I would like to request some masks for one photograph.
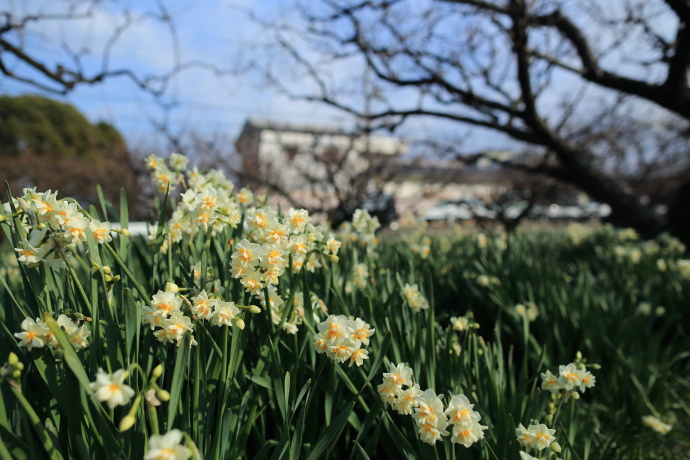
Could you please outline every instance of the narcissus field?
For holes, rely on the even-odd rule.
[[[161,195],[153,205],[149,237],[130,235],[125,190],[118,206],[105,201],[88,209],[54,191],[10,190],[0,218],[7,242],[0,250],[0,426],[0,459],[157,459],[361,459],[651,459],[690,458],[690,262],[681,243],[667,236],[644,242],[631,230],[573,225],[566,228],[512,232],[461,232],[431,238],[421,224],[402,235],[380,234],[378,221],[363,209],[336,231],[316,223],[305,209],[271,209],[266,198],[236,187],[218,171],[188,170],[186,157],[173,154],[167,160],[151,156],[146,161]]]

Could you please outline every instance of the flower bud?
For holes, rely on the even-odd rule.
[[[257,314],[261,312],[261,308],[260,308],[257,306],[252,305],[250,306],[249,307],[249,312],[253,314]]]
[[[235,323],[239,329],[243,330],[245,327],[245,323],[243,319],[241,318],[236,318],[235,321]]]
[[[560,453],[562,449],[559,443],[554,441],[555,442],[552,442],[550,446],[551,450],[557,453]]]
[[[129,430],[134,424],[136,420],[134,416],[132,415],[126,415],[121,421],[119,427],[119,431],[122,432]]]
[[[337,255],[331,254],[328,257],[332,263],[337,263],[339,261],[339,257]]]
[[[167,391],[162,389],[158,389],[156,392],[157,397],[162,401],[169,401],[170,399],[170,393]]]
[[[171,282],[167,282],[165,286],[165,292],[175,292],[175,293],[179,292],[179,288],[175,283]]]
[[[580,399],[580,394],[576,391],[572,391],[571,394],[572,398],[576,400]]]
[[[118,232],[125,236],[127,236],[131,235],[131,232],[127,229],[122,229]]]
[[[11,352],[8,357],[8,364],[12,365],[13,366],[19,362],[17,355],[15,353]]]
[[[152,374],[152,380],[155,380],[161,376],[163,371],[163,366],[160,364],[153,369]]]

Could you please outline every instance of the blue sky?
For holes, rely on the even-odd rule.
[[[175,108],[168,113],[172,126],[192,130],[205,135],[219,132],[237,134],[248,117],[267,118],[287,121],[338,124],[347,123],[348,117],[320,105],[294,102],[261,85],[257,79],[246,75],[217,77],[207,70],[191,69],[176,77],[166,91],[166,100],[176,100]],[[175,20],[179,42],[180,61],[198,60],[213,63],[223,69],[231,69],[240,55],[261,38],[261,32],[248,18],[248,9],[263,17],[280,17],[287,3],[267,0],[199,0],[195,1],[164,1],[165,6]],[[160,12],[155,1],[147,0],[121,2],[105,2],[87,20],[45,21],[24,38],[49,63],[66,58],[62,44],[66,42],[74,52],[89,49],[83,61],[87,70],[100,68],[102,52],[115,27],[123,23],[122,8],[127,7],[134,18],[143,18],[147,12]],[[51,96],[74,105],[92,121],[103,120],[113,124],[126,136],[131,147],[153,145],[157,136],[150,120],[162,121],[164,114],[148,95],[139,90],[126,78],[112,78],[100,84],[81,86],[66,96]],[[164,73],[174,66],[174,48],[167,25],[157,19],[149,17],[129,27],[113,46],[109,65],[110,69],[129,68],[142,75]],[[59,12],[63,1],[0,0],[0,11],[10,11],[18,15],[40,11],[47,13]],[[0,94],[40,93],[35,88],[0,77]],[[16,63],[14,70],[22,70]]]

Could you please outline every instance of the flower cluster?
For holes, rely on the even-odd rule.
[[[690,259],[678,259],[675,264],[678,270],[684,278],[690,280]]]
[[[251,208],[246,211],[245,221],[249,228],[249,239],[245,238],[235,245],[235,251],[232,255],[231,273],[234,278],[239,278],[246,291],[257,294],[266,286],[277,285],[280,277],[285,271],[290,261],[292,270],[297,273],[303,268],[313,272],[320,264],[318,258],[310,257],[314,252],[328,255],[330,260],[337,261],[337,254],[341,244],[332,234],[325,240],[322,227],[310,224],[311,217],[305,209],[290,209],[287,215],[281,218],[268,207],[262,208]]]
[[[193,321],[206,320],[215,326],[231,326],[235,324],[242,330],[245,324],[240,314],[240,307],[256,314],[261,310],[255,306],[238,306],[233,302],[216,297],[211,297],[203,290],[189,300],[177,293],[177,286],[170,283],[165,291],[160,291],[152,297],[150,305],[143,307],[142,323],[149,326],[158,340],[164,343],[176,342],[179,347],[186,332],[192,333],[194,326]],[[186,315],[182,308],[184,302],[191,316]],[[197,344],[192,335],[191,345]]]
[[[38,318],[34,320],[31,318],[26,318],[21,324],[22,331],[13,335],[20,340],[18,346],[26,348],[30,351],[34,348],[42,348],[45,346],[55,349],[60,347],[59,342],[52,332],[42,319]],[[64,314],[60,314],[57,319],[57,323],[68,335],[75,350],[79,350],[88,346],[87,340],[91,333],[85,324],[79,326],[70,318]]]
[[[16,215],[20,217],[20,222],[26,233],[26,237],[20,241],[20,247],[15,248],[18,260],[25,265],[34,266],[42,263],[55,268],[61,268],[65,267],[66,256],[76,250],[77,246],[87,241],[87,229],[91,231],[97,244],[101,244],[111,241],[111,224],[91,218],[74,200],[66,199],[57,199],[57,191],[36,192],[35,188],[24,188],[23,196],[13,200],[13,207],[18,210],[16,214],[11,214],[12,208],[9,202],[3,205],[3,212],[9,215]]]
[[[474,321],[474,317],[472,312],[467,312],[465,316],[459,317],[453,316],[449,318],[451,325],[451,329],[457,331],[467,331],[471,329],[479,329],[479,324]]]
[[[243,220],[248,230],[248,236],[235,244],[231,270],[232,276],[240,280],[248,292],[257,293],[267,286],[278,284],[278,279],[285,271],[290,261],[292,270],[298,272],[303,266],[312,271],[320,265],[319,259],[308,257],[313,252],[325,254],[333,261],[337,261],[337,254],[341,244],[332,234],[326,239],[323,227],[311,225],[309,213],[303,209],[290,209],[287,216],[280,216],[264,204],[265,197],[254,196],[246,187],[234,193],[234,185],[220,170],[212,170],[202,174],[197,168],[186,170],[188,159],[173,153],[169,159],[172,170],[166,166],[164,159],[153,156],[147,157],[147,163],[160,190],[164,191],[170,183],[172,190],[173,180],[183,183],[187,187],[164,230],[168,236],[160,249],[165,253],[170,242],[178,242],[185,238],[192,238],[201,232],[216,235],[228,227],[237,228]]]
[[[422,259],[427,259],[431,251],[432,239],[425,235],[420,238],[418,242],[410,244],[410,250],[415,254],[419,254]]]
[[[527,429],[520,423],[516,431],[517,439],[521,446],[535,448],[540,451],[551,446],[554,442],[556,438],[554,435],[556,431],[555,429],[550,429],[544,424],[530,424]],[[556,442],[553,447],[557,452],[561,449]]]
[[[525,302],[516,304],[515,309],[516,313],[521,317],[527,318],[531,322],[535,321],[539,315],[539,310],[537,306],[532,302]]]
[[[354,265],[353,270],[353,282],[356,287],[360,289],[365,289],[370,283],[370,274],[369,269],[367,265],[363,263],[359,263]],[[351,291],[351,285],[349,290]]]
[[[591,237],[593,233],[593,228],[579,223],[572,223],[567,226],[566,230],[566,234],[570,241],[573,245],[578,246]]]
[[[595,376],[590,372],[586,370],[584,364],[580,363],[571,363],[567,365],[560,365],[558,375],[554,375],[549,370],[541,374],[542,382],[541,388],[552,393],[576,391],[584,392],[588,388],[592,388],[595,384]]]
[[[469,277],[476,278],[476,282],[479,286],[484,287],[497,286],[501,285],[500,279],[495,276],[490,276],[483,274],[477,275],[473,274]]]
[[[169,166],[165,164],[165,159],[150,154],[146,159],[146,167],[151,170],[151,177],[160,192],[165,193],[168,189],[171,191],[176,188],[181,179],[181,171],[185,169],[189,163],[189,159],[182,154],[173,153],[168,159]]]
[[[269,306],[273,324],[280,325],[283,315],[287,315],[282,329],[289,334],[297,334],[298,326],[303,325],[305,316],[304,303],[304,297],[302,292],[296,291],[292,297],[292,311],[286,311],[290,306],[287,299],[285,299],[279,295],[275,287],[269,285],[268,294]],[[310,297],[314,321],[317,323],[321,321],[320,312],[327,313],[327,308],[324,302],[312,291]],[[264,292],[260,292],[255,295],[263,307],[267,309]]]
[[[411,415],[417,425],[419,437],[422,441],[432,445],[449,434],[447,428],[452,425],[452,432],[451,441],[469,447],[484,437],[483,431],[489,428],[480,424],[481,417],[479,413],[473,410],[473,406],[465,395],[453,395],[444,411],[443,403],[432,388],[422,392],[418,384],[413,384],[412,377],[412,369],[406,365],[401,363],[395,366],[391,363],[387,373],[383,373],[383,383],[377,387],[379,395],[385,405],[389,405],[400,414]]]
[[[365,247],[374,246],[378,244],[378,239],[374,233],[380,228],[380,222],[376,216],[371,216],[367,210],[363,209],[358,209],[354,211],[352,222],[344,222],[339,229],[339,237],[343,242],[355,244]]]
[[[420,312],[420,310],[427,309],[429,308],[429,304],[427,300],[424,296],[419,289],[417,284],[411,285],[406,283],[402,289],[402,294],[408,306],[416,313]]]
[[[314,335],[314,347],[318,353],[326,353],[328,357],[340,363],[343,363],[349,360],[349,366],[356,364],[361,367],[364,359],[368,359],[368,351],[360,347],[369,345],[370,337],[376,332],[365,322],[359,318],[351,320],[343,315],[331,315],[317,326],[319,332]]]
[[[189,160],[182,155],[173,153],[168,160],[170,168],[166,165],[165,159],[152,155],[147,158],[147,167],[151,170],[152,178],[162,194],[169,188],[171,193],[178,183],[183,182],[186,172],[187,178],[186,182],[187,190],[181,194],[181,199],[166,226],[165,230],[171,241],[178,242],[187,237],[193,237],[200,232],[210,232],[215,235],[222,231],[226,226],[237,227],[241,220],[241,216],[239,200],[240,195],[233,196],[234,184],[219,170],[212,170],[206,173],[200,173],[196,167],[190,171],[185,171]],[[163,252],[167,251],[168,239],[165,239],[162,248]],[[251,197],[251,193],[241,195],[246,201]]]

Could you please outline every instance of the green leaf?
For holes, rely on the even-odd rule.
[[[188,363],[192,337],[190,333],[186,333],[181,344],[177,347],[176,359],[170,391],[170,397],[168,410],[167,427],[168,430],[172,428],[178,410],[183,384],[185,380],[187,367]],[[217,423],[221,423],[219,420]]]
[[[125,336],[126,356],[129,361],[131,354],[131,349],[137,338],[139,330],[139,324],[141,324],[141,309],[139,304],[135,302],[131,290],[128,288],[124,288],[124,305],[123,305],[125,320]]]
[[[307,460],[317,460],[321,458],[323,453],[333,444],[336,438],[347,422],[348,418],[354,407],[356,396],[354,396],[346,403],[344,408],[328,427],[324,433],[319,438],[307,458]]]
[[[264,378],[257,375],[252,374],[248,373],[245,373],[244,376],[252,382],[265,388],[272,391],[273,389],[267,379]]]

